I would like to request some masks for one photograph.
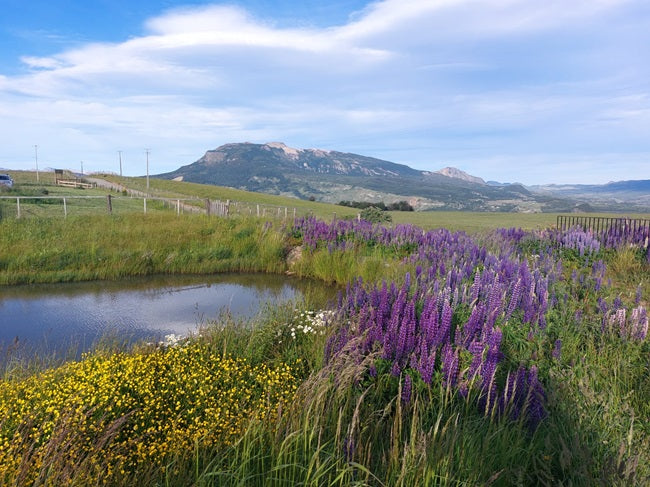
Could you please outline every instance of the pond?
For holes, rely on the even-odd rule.
[[[0,363],[12,355],[41,357],[46,356],[63,356],[77,358],[81,353],[90,349],[101,339],[115,339],[128,342],[140,340],[157,341],[170,334],[186,336],[210,320],[216,320],[221,312],[229,312],[234,318],[251,318],[267,305],[309,298],[315,305],[322,306],[335,297],[336,290],[317,282],[276,275],[252,274],[226,274],[211,276],[160,276],[119,281],[32,285],[0,287]]]

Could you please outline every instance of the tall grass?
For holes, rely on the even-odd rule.
[[[186,215],[180,218],[166,214],[151,215],[97,216],[90,218],[3,220],[0,224],[0,284],[12,284],[42,282],[58,282],[101,279],[117,279],[128,276],[160,274],[183,274],[237,271],[282,272],[285,267],[284,257],[287,251],[281,234],[258,219],[242,218],[223,219]]]

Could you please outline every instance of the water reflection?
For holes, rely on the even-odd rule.
[[[71,347],[79,353],[88,349],[102,337],[110,336],[127,341],[143,339],[157,340],[169,333],[185,335],[195,330],[207,320],[216,318],[220,312],[227,310],[234,316],[244,318],[254,316],[264,304],[286,302],[304,297],[321,306],[334,297],[335,291],[319,283],[275,275],[239,274],[210,276],[160,276],[113,282],[98,282],[0,287],[0,345],[5,349],[19,348],[37,353],[67,353]]]

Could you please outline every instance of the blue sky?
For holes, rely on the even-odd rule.
[[[145,148],[150,148],[151,173],[167,172],[197,160],[207,150],[226,143],[281,141],[292,147],[329,149],[362,154],[433,171],[450,165],[485,179],[530,184],[555,183],[605,183],[612,180],[650,179],[650,1],[641,0],[389,0],[373,2],[337,0],[195,2],[112,0],[0,0],[0,167],[25,170],[35,168],[34,145],[38,145],[39,167],[79,168],[81,160],[86,171],[119,171],[118,151],[122,151],[125,175],[142,175],[145,170]]]

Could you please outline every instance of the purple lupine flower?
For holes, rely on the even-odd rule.
[[[554,359],[559,361],[561,356],[561,352],[562,342],[559,338],[555,342],[553,351],[552,352],[552,356]]]
[[[420,318],[420,325],[422,337],[426,342],[428,348],[432,347],[435,342],[435,334],[438,328],[438,309],[436,295],[425,297],[425,299],[422,312]]]
[[[601,277],[597,277],[594,284],[594,289],[595,291],[599,291],[601,289],[602,283],[602,279]]]
[[[645,339],[647,335],[648,331],[649,321],[646,310],[643,306],[638,306],[632,310],[630,319],[631,323],[630,331],[632,338],[641,341]]]
[[[485,346],[482,342],[478,341],[474,341],[469,345],[468,350],[472,355],[472,361],[468,370],[467,375],[468,380],[472,381],[479,372],[483,363],[483,358]]]
[[[503,391],[501,410],[510,409],[510,416],[513,421],[516,421],[519,417],[525,405],[525,399],[527,395],[527,373],[525,368],[520,366],[516,373],[509,373],[506,382],[505,390]]]
[[[426,384],[430,384],[432,379],[435,368],[436,356],[436,349],[433,349],[428,355],[422,351],[420,353],[418,368],[418,372],[419,372],[422,379]]]
[[[539,424],[547,415],[544,405],[546,398],[543,387],[542,386],[538,379],[538,372],[537,367],[533,365],[530,369],[527,382],[528,390],[526,401],[527,401],[527,412],[528,424],[531,429],[535,429]]]
[[[608,316],[607,321],[610,329],[616,328],[620,337],[627,338],[628,334],[626,327],[626,308],[619,308],[621,309],[612,310]]]
[[[399,377],[402,371],[400,366],[398,362],[396,361],[394,361],[392,365],[391,371],[391,375],[395,377]]]
[[[484,361],[481,367],[482,384],[481,386],[486,396],[485,412],[488,413],[490,409],[496,405],[496,385],[494,381],[497,365],[500,359],[501,354],[499,349],[502,337],[502,333],[499,328],[495,328],[489,335],[487,342],[487,353]]]
[[[620,297],[621,296],[616,296],[616,297],[614,300],[612,305],[613,309],[618,309],[622,307],[622,301]]]
[[[333,356],[333,345],[336,340],[336,335],[332,335],[327,339],[324,351],[324,357],[325,363],[329,363]]]
[[[510,302],[507,309],[506,315],[506,319],[510,318],[510,317],[517,307],[521,298],[522,290],[522,283],[521,279],[518,279],[515,284],[512,291]]]
[[[442,367],[443,385],[447,387],[454,388],[457,383],[459,368],[458,351],[453,348],[449,343],[446,343],[442,350],[443,356]]]
[[[374,363],[369,367],[368,372],[370,376],[370,377],[375,378],[377,377],[377,369]]]
[[[415,349],[417,323],[416,320],[416,313],[415,308],[416,304],[414,300],[411,300],[405,311],[405,316],[403,322],[407,329],[405,349],[406,353],[408,354],[412,353]]]
[[[490,290],[488,301],[488,313],[487,317],[488,321],[487,326],[492,327],[495,322],[497,317],[501,311],[502,300],[502,296],[501,285],[499,279],[499,274],[496,274],[494,281]]]
[[[479,302],[472,310],[469,318],[462,328],[462,339],[456,343],[467,348],[475,338],[479,338],[484,325],[486,312],[485,305],[483,302]]]
[[[404,380],[402,388],[401,399],[403,404],[409,404],[411,399],[412,391],[412,380],[410,375],[406,373]]]
[[[598,301],[598,308],[599,310],[603,315],[607,313],[608,309],[608,306],[605,300],[601,297],[599,297],[597,301]]]
[[[471,301],[472,303],[478,301],[480,289],[480,274],[478,269],[476,269],[476,271],[473,283],[471,287]]]
[[[452,309],[456,309],[459,303],[459,288],[457,287],[456,286],[453,293],[452,304]]]
[[[408,325],[407,327],[403,321],[399,327],[399,331],[397,337],[397,342],[395,346],[394,357],[392,358],[396,361],[402,361],[405,353],[408,331]]]
[[[436,331],[434,342],[434,346],[440,346],[447,342],[449,333],[451,327],[452,315],[452,310],[449,304],[449,300],[444,300],[443,308],[440,321],[440,325]]]

